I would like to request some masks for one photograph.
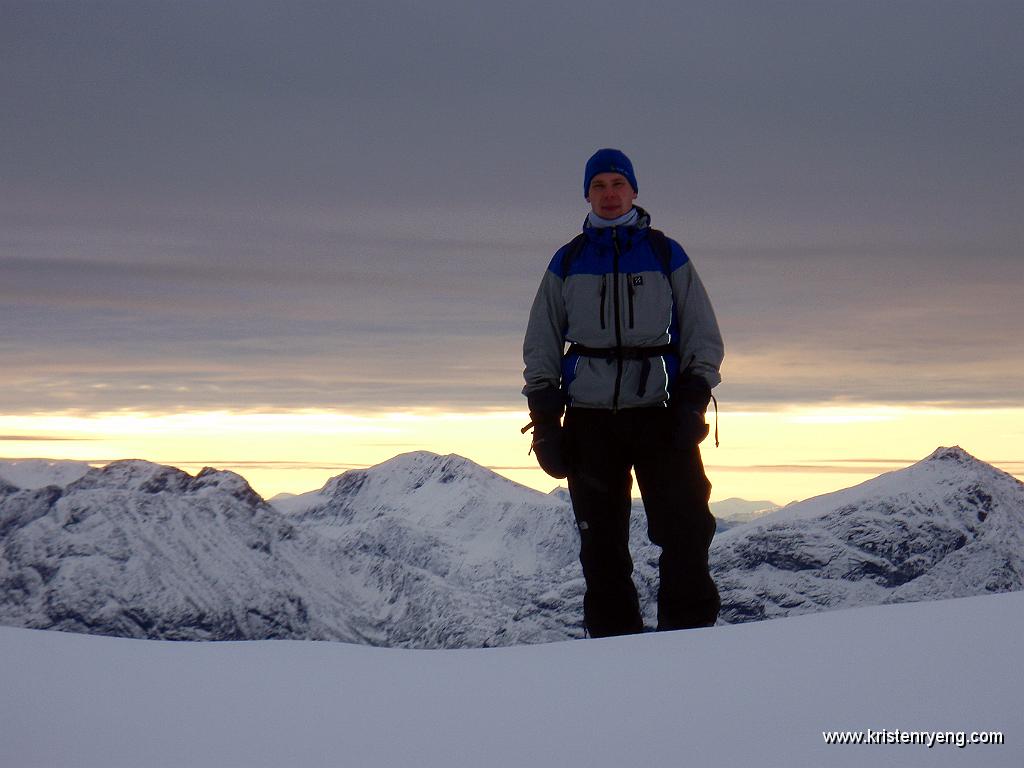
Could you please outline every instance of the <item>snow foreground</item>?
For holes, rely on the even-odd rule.
[[[1024,754],[1019,708],[1024,670],[1017,657],[1024,628],[1024,592],[952,600],[870,607],[691,631],[496,649],[417,651],[301,641],[182,643],[101,637],[0,627],[0,723],[0,764],[14,766],[192,766],[424,766],[465,767],[694,765],[699,766],[1021,766]],[[823,731],[881,731],[1003,732],[1002,745],[826,744]]]

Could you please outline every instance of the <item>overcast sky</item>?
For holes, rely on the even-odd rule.
[[[1024,257],[1024,97],[1021,2],[602,2],[165,2],[0,2],[0,411],[332,407],[357,410],[408,406],[521,407],[521,340],[530,303],[550,254],[577,231],[587,209],[582,196],[582,165],[599,146],[619,146],[631,156],[652,222],[684,244],[710,292],[725,335],[727,354],[719,396],[732,407],[830,401],[1024,405]]]

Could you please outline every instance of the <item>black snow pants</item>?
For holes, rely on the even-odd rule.
[[[569,408],[565,423],[571,469],[568,482],[581,543],[580,558],[586,582],[583,617],[590,636],[597,637],[641,632],[644,628],[635,584],[632,579],[633,564],[628,543],[632,483],[631,468],[635,471],[647,518],[649,539],[662,550],[659,562],[658,630],[670,630],[712,625],[720,609],[719,594],[709,571],[708,551],[716,526],[708,506],[711,486],[705,474],[698,446],[675,446],[671,416],[666,408],[623,409],[618,411]]]

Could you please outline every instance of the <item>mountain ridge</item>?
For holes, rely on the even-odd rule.
[[[722,616],[729,621],[744,621],[839,607],[963,596],[1024,588],[1024,483],[955,447],[941,448],[909,467],[887,473],[852,487],[792,504],[724,534],[712,545],[713,570],[728,601]]]
[[[138,459],[93,468],[68,485],[21,489],[0,481],[0,624],[171,639],[251,639],[267,637],[334,640],[406,647],[476,647],[579,638],[583,588],[572,509],[564,493],[545,494],[520,486],[460,456],[417,451],[332,478],[320,489],[271,506],[236,473],[205,468],[196,475]],[[835,608],[1021,589],[1024,570],[1024,483],[956,448],[939,448],[920,462],[846,489],[796,503],[725,530],[712,543],[711,562],[723,599],[722,622],[741,622]],[[630,521],[636,580],[649,624],[653,624],[659,549],[647,541],[643,514]]]

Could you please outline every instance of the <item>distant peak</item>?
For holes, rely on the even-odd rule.
[[[380,464],[414,464],[418,465],[427,464],[440,464],[453,461],[460,462],[469,462],[469,460],[457,454],[448,454],[444,455],[435,453],[427,450],[417,450],[396,455]]]
[[[176,468],[138,459],[113,461],[102,468],[92,469],[73,485],[81,491],[88,488],[131,489],[153,492],[183,488],[191,478],[188,474]]]
[[[224,492],[253,505],[262,503],[262,498],[252,490],[247,481],[241,476],[233,472],[206,467],[195,477],[178,468],[138,459],[113,461],[102,468],[92,469],[69,487],[79,490],[106,489],[156,494],[166,492],[181,494],[199,492],[207,490]]]
[[[954,446],[950,447],[939,447],[923,461],[950,461],[962,464],[972,463],[980,461],[959,446]]]
[[[358,491],[372,478],[384,478],[395,474],[409,478],[415,487],[420,487],[428,478],[438,479],[443,483],[448,483],[457,478],[477,471],[489,473],[489,471],[466,458],[456,454],[441,455],[430,451],[420,450],[400,454],[364,469],[350,469],[328,480],[318,493],[322,496],[346,496]]]
[[[389,469],[405,472],[450,474],[453,472],[462,473],[486,469],[459,454],[449,454],[443,455],[423,450],[400,454],[379,464],[369,467],[370,471]]]
[[[207,488],[225,492],[252,505],[263,503],[262,497],[252,489],[248,482],[243,476],[228,470],[220,470],[205,466],[196,476],[190,486],[190,490],[198,490]]]

